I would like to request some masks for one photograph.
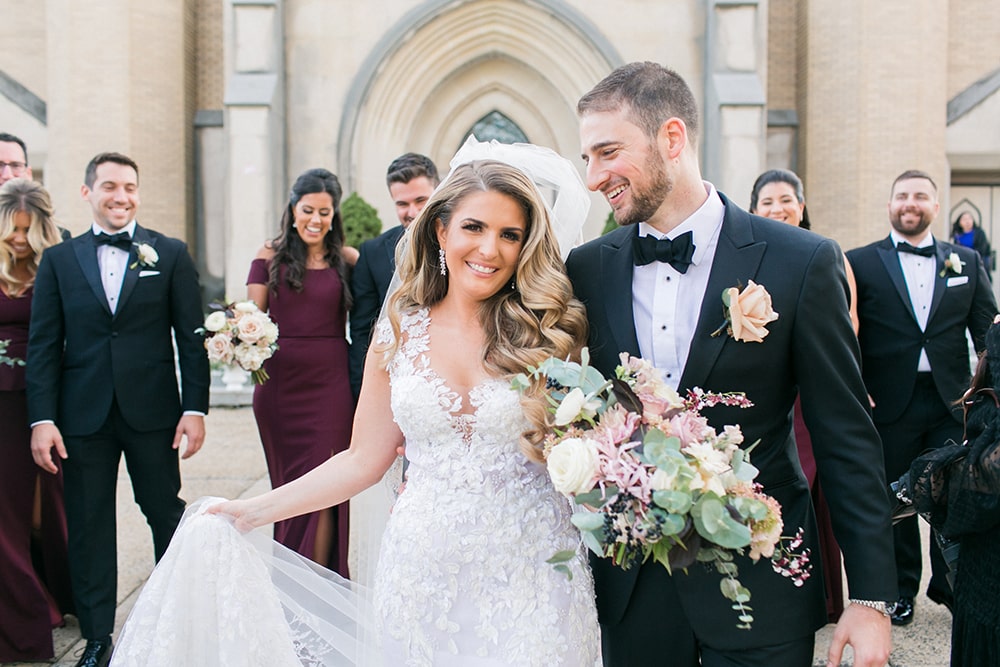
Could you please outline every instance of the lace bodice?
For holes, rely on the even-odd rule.
[[[470,391],[468,408],[428,363],[428,310],[422,309],[402,317],[400,347],[388,366],[393,414],[406,439],[406,453],[410,461],[407,484],[391,516],[383,544],[375,585],[375,602],[390,639],[399,643],[399,664],[426,665],[467,664],[466,658],[484,658],[483,665],[592,665],[596,657],[597,626],[591,578],[576,530],[569,522],[569,502],[554,490],[543,467],[528,460],[519,448],[519,436],[528,425],[516,393],[505,379],[488,379]],[[578,549],[572,582],[544,561],[564,549]],[[384,320],[377,329],[378,342],[390,341],[391,329]]]

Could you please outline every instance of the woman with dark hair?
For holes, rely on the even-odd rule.
[[[842,579],[842,560],[839,547],[833,533],[829,509],[819,485],[816,463],[813,455],[811,439],[803,418],[800,404],[797,399],[794,410],[794,431],[799,458],[804,472],[810,485],[820,539],[821,555],[826,592],[828,622],[836,623],[844,609],[844,593]],[[753,184],[750,201],[750,212],[808,230],[811,226],[806,206],[802,181],[794,172],[782,169],[772,169],[761,174]],[[855,280],[849,263],[844,260],[844,266],[848,282],[850,315],[856,334],[858,329]]]
[[[9,361],[0,365],[0,537],[0,662],[39,661],[53,657],[52,627],[63,624],[62,613],[73,611],[67,556],[67,530],[63,498],[62,474],[44,474],[32,459],[25,390],[25,362],[34,280],[43,251],[60,242],[60,232],[52,218],[53,210],[48,192],[35,182],[21,178],[8,180],[0,189],[0,340],[9,343],[5,355]],[[37,551],[37,570],[32,552]]]
[[[954,577],[951,665],[956,667],[1000,664],[1000,315],[985,335],[985,350],[969,388],[962,400],[965,412],[965,440],[961,445],[950,443],[927,452],[914,460],[908,473],[893,486],[900,500],[913,506],[945,541],[958,543],[958,565]]]
[[[982,258],[988,274],[992,273],[992,249],[985,232],[980,225],[976,223],[972,212],[965,210],[955,220],[952,227],[952,239],[954,243],[976,250]]]
[[[302,173],[294,183],[280,225],[280,234],[261,249],[252,263],[248,280],[248,297],[271,316],[279,328],[279,348],[264,367],[271,379],[255,388],[253,406],[273,488],[304,475],[349,445],[354,406],[349,384],[346,317],[352,303],[347,272],[357,259],[357,250],[344,247],[344,231],[340,208],[342,190],[336,175],[319,167]],[[276,523],[274,539],[304,556],[347,576],[348,507],[346,503],[337,508],[323,510]]]

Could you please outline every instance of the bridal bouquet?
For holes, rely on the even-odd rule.
[[[781,506],[754,481],[759,471],[748,461],[751,448],[742,450],[743,434],[738,426],[726,426],[720,433],[710,426],[700,410],[717,405],[752,407],[743,393],[711,393],[695,388],[684,398],[663,382],[659,372],[647,361],[623,353],[614,378],[608,380],[588,364],[588,350],[583,350],[582,364],[551,358],[515,378],[514,387],[524,391],[533,379],[546,381],[546,392],[554,417],[554,429],[545,440],[544,451],[548,472],[556,489],[573,500],[578,508],[572,518],[588,548],[626,569],[651,558],[671,571],[700,562],[713,566],[722,575],[721,590],[738,614],[740,629],[751,629],[750,591],[741,584],[734,554],[746,554],[754,561],[767,557],[775,570],[800,587],[810,576],[809,550],[796,553],[802,546],[802,529],[792,538],[782,537]],[[573,552],[560,552],[548,561],[563,571]]]
[[[206,317],[204,325],[195,331],[206,336],[205,345],[210,362],[230,365],[234,363],[244,370],[249,371],[255,384],[263,384],[269,377],[262,364],[272,356],[277,347],[278,327],[265,312],[261,311],[253,301],[247,300],[226,305],[212,304],[214,311]]]

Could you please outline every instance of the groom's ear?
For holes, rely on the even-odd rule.
[[[686,147],[688,142],[686,125],[683,120],[677,117],[671,117],[662,124],[657,134],[657,143],[662,153],[667,156],[667,159],[672,160],[679,156],[682,151]]]

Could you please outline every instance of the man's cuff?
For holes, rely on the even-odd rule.
[[[188,411],[183,411],[182,416],[187,416],[192,415],[196,416],[205,417],[206,413],[200,411],[190,410],[186,410]]]
[[[30,424],[30,428],[34,428],[36,426],[44,424],[55,424],[54,420],[40,420]]]

